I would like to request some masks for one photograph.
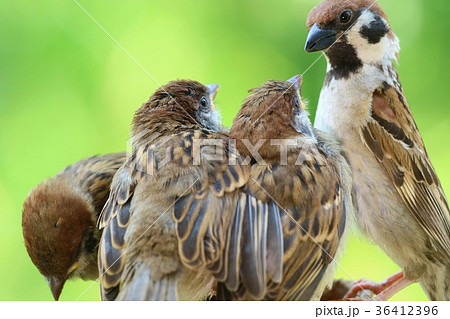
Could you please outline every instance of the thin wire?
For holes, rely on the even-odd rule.
[[[147,71],[145,69],[123,46],[97,21],[77,0],[73,0],[84,13],[100,28],[105,32],[115,43],[139,68],[157,84],[178,106],[196,123],[200,125],[197,120],[192,117],[172,96],[172,95],[167,92],[151,74]]]
[[[148,76],[170,97],[174,100],[174,102],[182,108],[191,119],[198,123],[190,114],[181,107],[178,103],[158,82],[150,73],[146,71],[144,67],[108,32],[77,0],[73,0],[84,13],[114,41],[119,48]],[[168,210],[199,180],[197,179],[181,196],[148,227],[113,263],[75,300],[77,301],[84,296],[87,291],[91,289],[94,284],[126,253],[161,217],[165,215]],[[254,182],[260,186],[262,190],[268,194],[272,199],[313,241],[317,245],[347,274],[353,281],[363,289],[364,289],[329,253],[300,225],[298,223],[284,208],[280,206],[266,190],[256,181],[252,178]],[[322,52],[322,53],[302,74],[302,76],[310,70],[341,37],[345,35],[348,31],[357,22],[355,21],[332,45]],[[272,104],[269,108],[266,109],[261,115],[252,125],[270,109],[274,106],[281,96],[281,94]],[[364,12],[368,11],[377,1],[377,0],[371,4]],[[291,88],[296,83],[292,83],[285,92]]]
[[[359,19],[357,19],[332,43],[329,47],[321,52],[321,55],[300,75],[302,76],[308,72],[324,55],[325,57],[325,53],[345,35],[346,35],[351,28],[355,25],[358,20]],[[293,86],[295,85],[295,81],[281,94],[278,97],[253,123],[251,124],[253,125],[268,111],[270,110],[283,95],[286,92]],[[371,8],[378,0],[375,0],[367,9],[363,11],[362,15],[366,12],[370,10]]]
[[[191,187],[195,185],[199,179],[198,177],[183,193],[183,194],[178,197],[157,219],[132,243],[127,247],[124,251],[107,269],[91,284],[75,301],[79,301],[87,291],[91,289],[94,284],[99,281],[100,278],[103,277],[106,272],[124,255],[129,249],[133,247],[136,243],[153,225],[175,205],[178,201],[178,200],[182,198]]]
[[[114,42],[137,66],[159,86],[179,107],[195,122],[198,123],[196,119],[195,119],[182,107],[179,104],[159,83],[130,53],[100,24],[77,0],[73,0],[84,13],[114,41]],[[173,204],[152,223],[126,250],[114,261],[108,269],[104,272],[75,300],[77,301],[84,296],[87,291],[91,289],[94,284],[99,281],[100,278],[130,249],[150,228],[179,200],[179,197]],[[198,179],[182,194],[184,195],[198,180]]]

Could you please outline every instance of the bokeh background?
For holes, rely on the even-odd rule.
[[[0,300],[53,300],[44,279],[31,262],[24,248],[21,227],[21,212],[22,204],[30,189],[75,161],[87,156],[125,150],[133,113],[158,86],[73,0],[57,0],[37,1],[0,1],[0,271],[2,278]],[[320,54],[306,54],[303,50],[307,32],[305,23],[308,12],[320,0],[194,0],[141,0],[121,1],[79,0],[81,4],[129,53],[160,84],[179,78],[191,78],[206,83],[219,83],[222,87],[216,100],[226,125],[230,124],[248,90],[270,78],[287,79],[306,70]],[[446,0],[379,0],[402,44],[399,72],[412,110],[446,193],[450,195],[450,118],[449,83],[450,61],[449,57],[450,3]],[[363,277],[380,280],[399,270],[377,247],[367,242],[355,232],[351,237],[336,276],[350,279]],[[326,66],[323,58],[304,75],[303,96],[308,99],[313,118]],[[60,300],[99,300],[98,284],[80,281],[67,282]],[[416,283],[397,295],[393,300],[426,300],[425,295]]]

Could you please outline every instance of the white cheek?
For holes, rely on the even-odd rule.
[[[379,43],[375,44],[370,43],[359,32],[364,26],[368,26],[371,22],[375,20],[374,14],[370,11],[366,11],[358,18],[357,22],[349,31],[347,35],[348,41],[354,48],[357,48],[357,54],[359,59],[363,61],[363,63],[374,63],[380,61],[383,57],[390,43],[390,42],[387,36],[385,36],[381,39]]]
[[[381,39],[379,43],[375,44],[370,44],[367,39],[363,38],[359,32],[351,31],[348,35],[348,40],[351,45],[358,48],[357,53],[358,57],[364,64],[369,63],[375,63],[383,59],[383,57],[389,44],[389,40],[386,36]]]

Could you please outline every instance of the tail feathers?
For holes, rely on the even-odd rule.
[[[158,280],[152,278],[150,269],[144,265],[140,265],[135,271],[133,276],[129,281],[125,281],[122,286],[119,294],[116,300],[129,301],[142,301],[146,300],[151,301],[174,300],[178,300],[177,285],[177,280],[175,274],[163,277]]]

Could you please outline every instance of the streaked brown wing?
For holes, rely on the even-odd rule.
[[[114,153],[103,155],[97,155],[82,159],[74,164],[67,167],[62,173],[71,173],[83,177],[82,179],[87,179],[88,181],[92,177],[92,173],[97,172],[108,172],[110,169],[115,171],[123,165],[127,157],[126,153],[122,152],[120,153]]]
[[[272,178],[262,178],[258,184],[270,194],[274,195],[278,184],[283,183],[288,186],[279,196],[280,211],[283,225],[284,250],[283,265],[283,281],[279,284],[270,284],[267,299],[302,300],[308,300],[312,297],[328,266],[334,257],[344,230],[346,217],[345,215],[342,186],[336,168],[327,159],[324,153],[320,153],[317,148],[312,147],[305,156],[303,163],[299,165],[271,169]],[[293,196],[289,201],[289,193]],[[264,184],[264,180],[271,182]]]
[[[125,266],[125,255],[126,249],[125,234],[132,216],[131,203],[136,185],[150,173],[151,173],[156,161],[154,149],[160,145],[158,144],[144,147],[136,151],[117,172],[112,182],[110,195],[105,205],[99,218],[99,228],[104,229],[102,235],[99,247],[99,253],[98,257],[99,267],[101,294],[103,300],[115,300],[120,290],[121,277]]]
[[[228,230],[226,245],[221,258],[217,263],[210,268],[217,279],[225,285],[227,290],[235,293],[233,299],[239,299],[248,294],[254,299],[262,299],[266,295],[268,280],[280,282],[282,278],[283,242],[282,224],[278,207],[273,203],[264,203],[244,191],[239,193],[237,205],[232,222]],[[223,296],[218,297],[222,299],[227,298]]]
[[[283,282],[280,284],[283,289],[269,289],[268,295],[270,299],[278,300],[281,296],[285,300],[310,300],[313,296],[329,265],[334,258],[342,236],[345,225],[346,217],[346,212],[342,200],[342,194],[340,189],[335,199],[331,198],[320,206],[316,211],[311,207],[314,214],[308,218],[302,218],[301,215],[310,215],[305,212],[299,214],[295,211],[288,211],[283,217],[284,223],[283,227],[284,237],[284,273]],[[299,220],[292,220],[297,213],[300,218],[301,224]]]
[[[196,264],[200,260],[207,260],[215,257],[210,255],[216,252],[216,245],[223,243],[221,225],[226,224],[227,214],[204,214],[209,205],[217,205],[216,210],[222,211],[222,205],[228,205],[233,202],[228,198],[218,204],[213,200],[227,192],[231,192],[245,183],[245,170],[239,166],[234,169],[227,169],[228,158],[223,158],[220,162],[209,161],[204,165],[195,165],[195,156],[204,156],[216,154],[216,145],[201,145],[202,140],[216,140],[227,136],[200,130],[188,130],[182,133],[161,138],[153,144],[137,149],[125,164],[117,173],[114,179],[110,196],[99,219],[99,226],[104,229],[99,249],[99,265],[102,276],[100,282],[103,297],[108,300],[113,300],[117,296],[125,263],[125,253],[127,245],[124,239],[125,233],[133,213],[133,208],[131,204],[136,185],[151,176],[153,187],[158,191],[165,191],[171,193],[174,197],[181,196],[189,189],[196,193],[195,198],[189,199],[194,204],[194,208],[190,210],[184,210],[185,205],[176,204],[184,211],[177,211],[174,217],[179,221],[180,249],[180,255],[186,256],[187,264]],[[201,202],[202,213],[194,209],[197,202]],[[201,236],[209,236],[204,244],[197,239]],[[212,198],[203,196],[202,193],[211,193]],[[176,203],[185,203],[183,197]],[[214,179],[214,183],[209,184],[208,181]],[[198,246],[202,246],[200,250],[195,251]],[[194,226],[194,235],[190,235]],[[168,190],[167,185],[173,185]],[[222,143],[222,147],[229,147]]]
[[[224,140],[222,152],[225,156],[222,161],[205,161],[201,166],[203,171],[202,175],[207,177],[202,183],[202,187],[179,199],[174,206],[174,217],[176,224],[179,241],[179,251],[182,262],[187,266],[194,269],[208,268],[219,281],[223,281],[232,289],[236,289],[242,280],[254,296],[263,297],[266,290],[266,268],[275,279],[280,277],[281,270],[272,265],[272,260],[267,268],[266,258],[277,259],[276,252],[281,256],[280,249],[274,248],[281,243],[281,223],[272,222],[276,215],[274,214],[269,218],[269,207],[252,196],[238,190],[247,182],[249,174],[249,167],[238,165],[242,160],[228,144],[228,140]],[[206,146],[200,148],[200,153],[204,155],[217,151]],[[238,157],[236,164],[231,164],[229,158]],[[274,240],[267,244],[267,237]],[[279,263],[281,269],[281,257],[278,257]],[[269,219],[271,226],[267,227]]]
[[[249,250],[255,249],[252,260],[256,261],[255,266],[247,271],[247,276],[253,277],[254,281],[246,282],[244,275],[238,287],[226,283],[218,286],[219,299],[245,299],[258,297],[270,300],[309,300],[317,288],[329,264],[335,256],[345,225],[345,214],[341,184],[335,167],[330,166],[324,158],[326,154],[321,154],[314,148],[306,157],[306,161],[300,165],[281,166],[276,164],[267,166],[253,166],[250,180],[244,193],[240,197],[238,213],[248,216],[249,223],[242,222],[238,234],[242,234],[241,244]],[[262,269],[258,269],[258,261],[266,254],[265,262],[259,262]],[[246,263],[242,262],[241,271]],[[254,236],[245,236],[249,232]],[[259,240],[251,240],[252,237]]]
[[[119,170],[114,178],[111,190],[110,196],[101,214],[99,221],[99,225],[103,230],[99,248],[98,256],[101,292],[102,300],[114,300],[118,294],[120,289],[120,280],[125,264],[125,259],[124,254],[126,246],[124,238],[126,230],[131,218],[130,206],[134,188],[136,184],[136,180],[129,177],[129,168],[125,165]],[[135,161],[128,161],[127,165],[135,165]]]
[[[96,212],[101,212],[106,201],[109,195],[111,182],[115,173],[126,162],[126,153],[116,153],[104,155],[94,156],[82,160],[66,168],[61,174],[68,174],[73,175],[76,180],[79,181],[79,187],[91,195]]]
[[[417,221],[429,235],[432,246],[436,247],[433,252],[441,261],[450,262],[450,214],[447,201],[439,180],[429,159],[419,132],[413,119],[405,98],[402,92],[392,87],[388,87],[374,92],[372,117],[361,132],[362,139],[368,147],[374,154],[385,171],[406,206],[414,216]]]

